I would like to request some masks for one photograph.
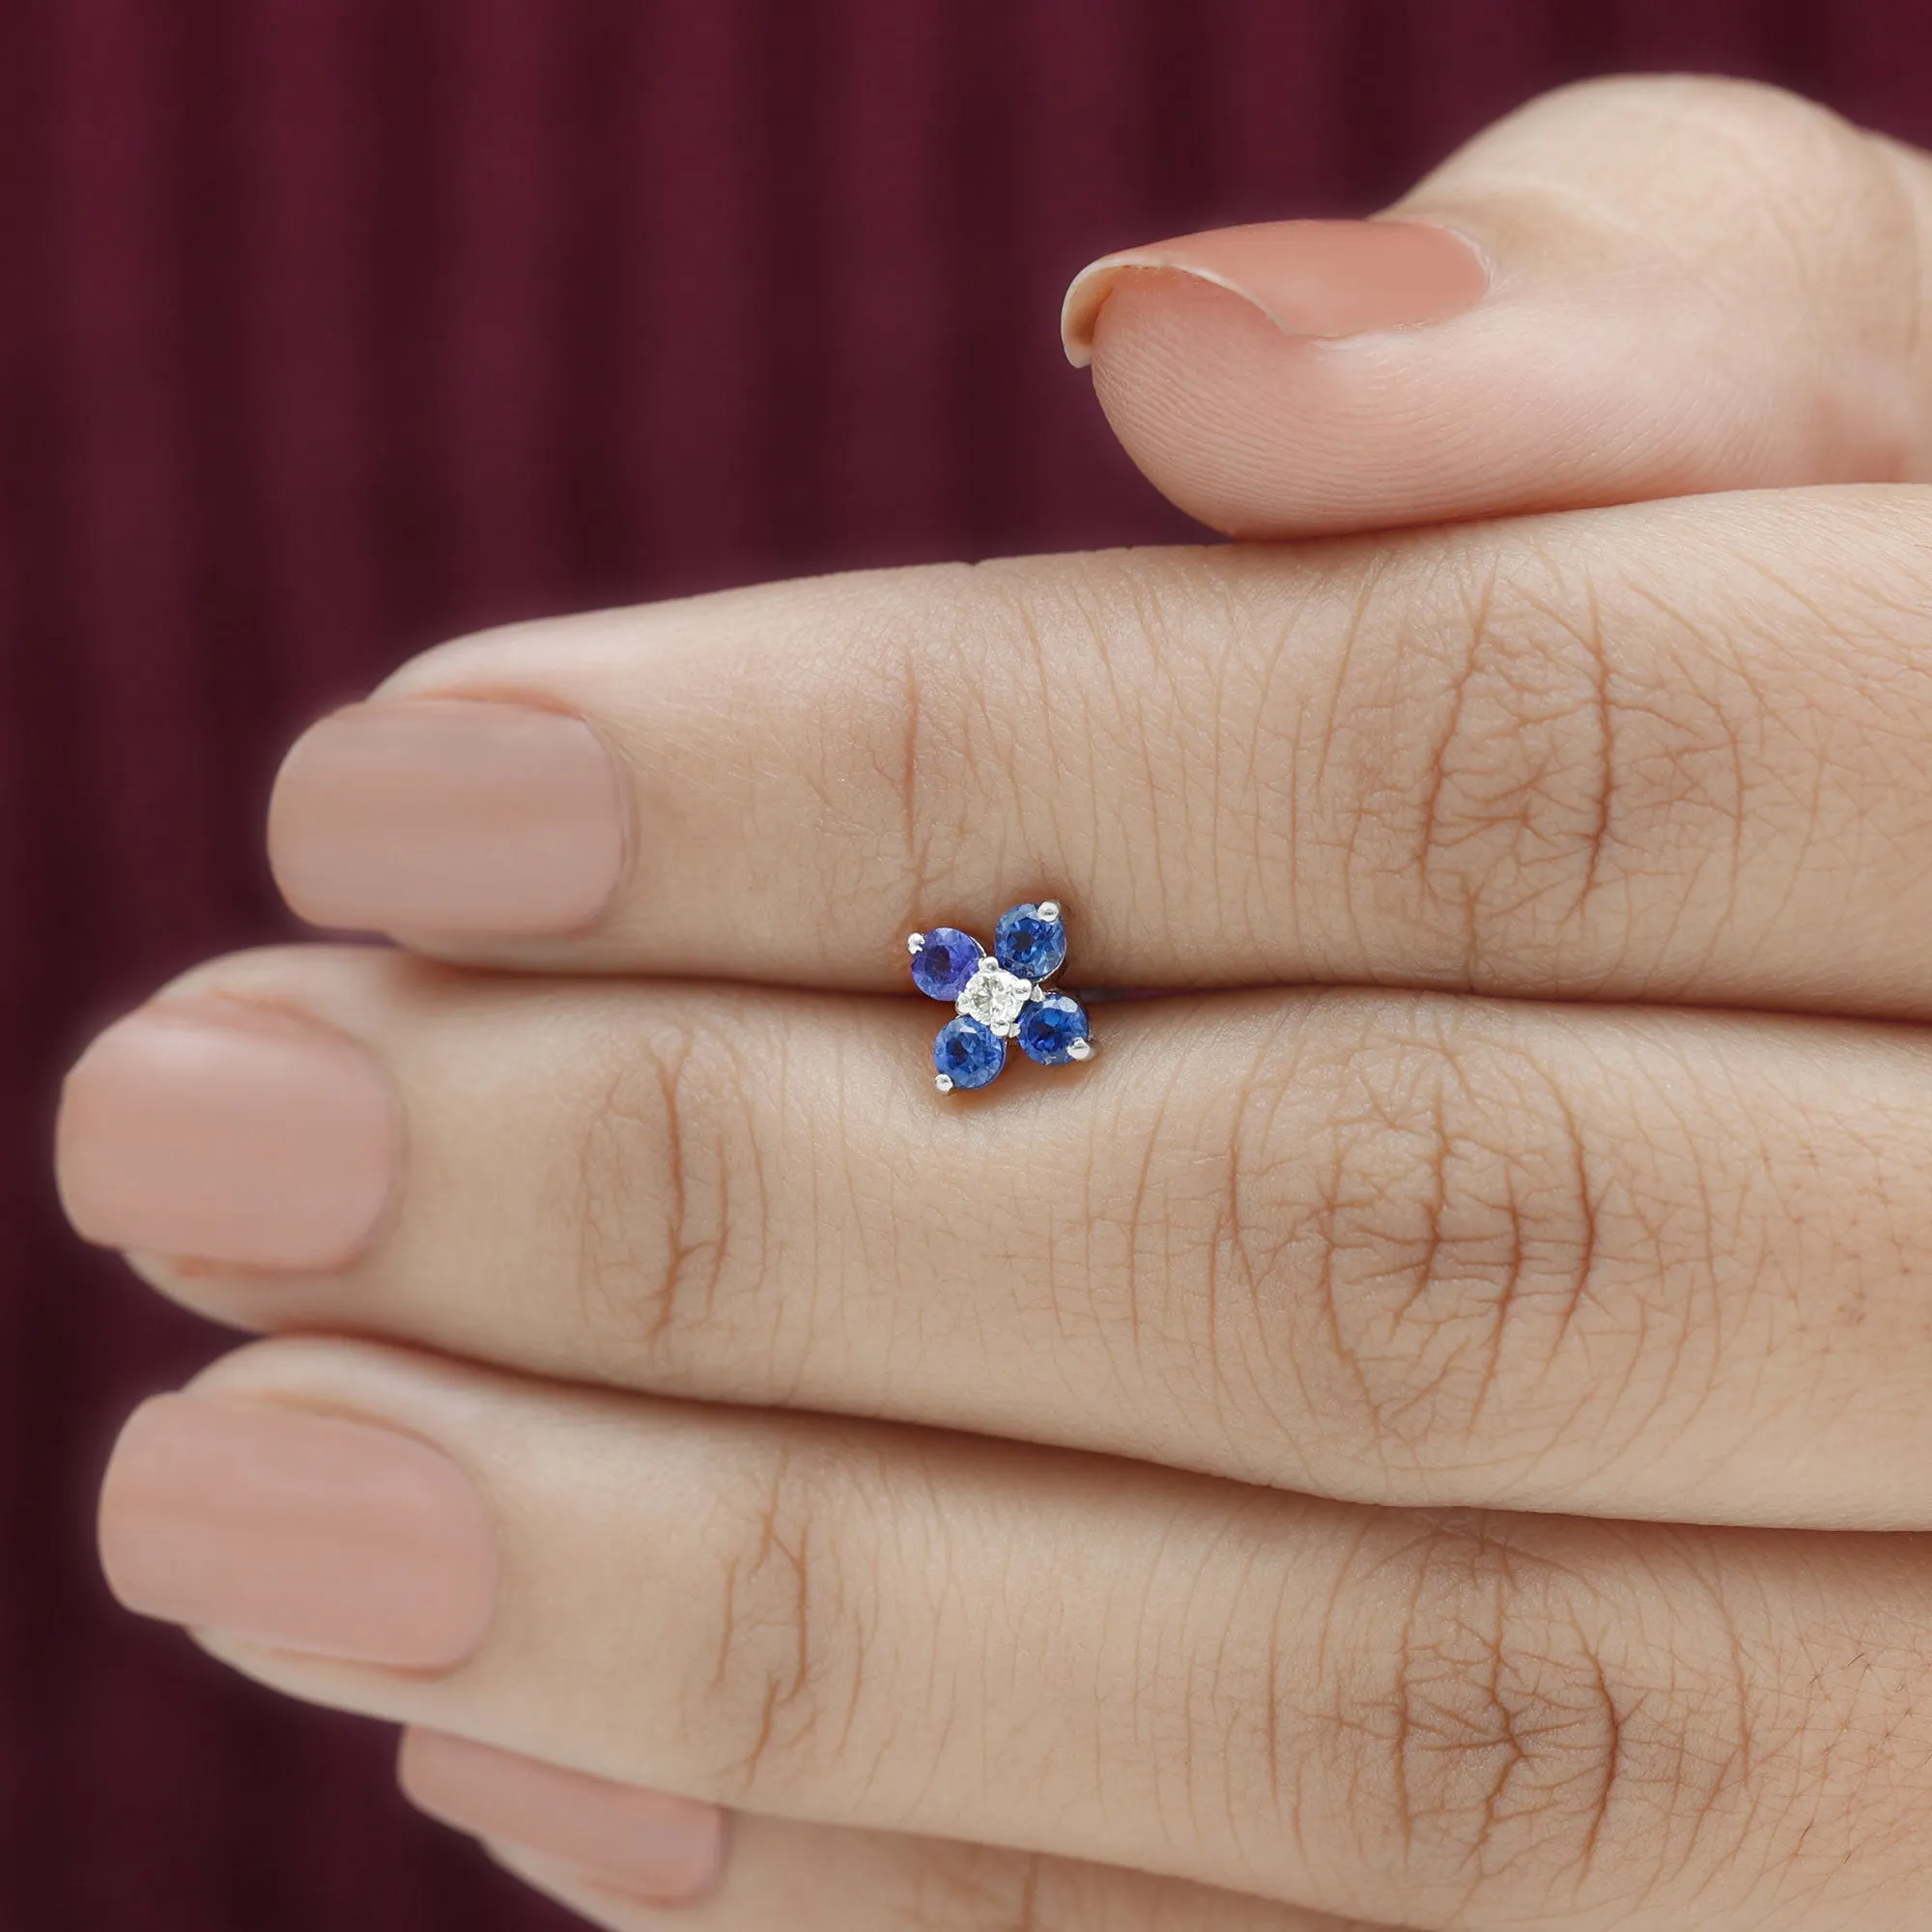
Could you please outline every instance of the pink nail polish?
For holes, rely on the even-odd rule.
[[[574,1869],[609,1890],[658,1903],[687,1903],[717,1885],[724,1858],[725,1815],[715,1805],[612,1782],[442,1733],[412,1729],[404,1734],[398,1778],[410,1801],[429,1815],[473,1835],[507,1842]]]
[[[1195,277],[1240,297],[1290,336],[1341,337],[1446,320],[1480,301],[1489,285],[1489,269],[1472,244],[1450,231],[1428,223],[1390,220],[1267,222],[1207,232],[1127,250],[1096,260],[1075,275],[1063,304],[1062,336],[1067,358],[1077,367],[1090,362],[1096,320],[1110,293],[1125,275],[1162,271]]]
[[[277,780],[270,812],[269,850],[276,880],[293,910],[313,923],[335,928],[420,934],[534,934],[566,932],[592,924],[618,885],[624,867],[627,811],[616,767],[595,733],[581,719],[529,707],[487,701],[400,698],[354,706],[317,724],[290,752]]]
[[[122,1432],[106,1473],[99,1514],[102,1568],[119,1602],[142,1614],[306,1653],[405,1669],[445,1669],[463,1662],[483,1639],[495,1605],[497,1563],[491,1526],[474,1485],[450,1458],[419,1439],[384,1427],[237,1398],[187,1394],[156,1397],[136,1411]]]
[[[94,1042],[67,1077],[56,1132],[58,1182],[68,1215],[81,1236],[99,1244],[262,1269],[334,1270],[353,1261],[382,1220],[400,1167],[400,1109],[384,1070],[364,1048],[331,1030],[241,1001],[205,996],[164,1000],[114,1025]]]

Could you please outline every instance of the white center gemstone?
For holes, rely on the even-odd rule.
[[[1006,971],[989,957],[982,961],[956,1000],[957,1012],[979,1021],[1002,1036],[1010,1033],[1034,991],[1032,983]]]

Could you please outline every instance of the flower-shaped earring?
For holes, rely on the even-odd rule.
[[[940,927],[908,936],[914,982],[930,998],[954,1003],[957,1014],[939,1031],[932,1053],[939,1092],[983,1088],[1000,1074],[1006,1063],[1008,1038],[1016,1038],[1029,1059],[1047,1066],[1090,1059],[1094,1050],[1086,1011],[1079,1002],[1046,984],[1065,960],[1066,937],[1060,905],[1049,900],[1014,906],[999,920],[991,955],[973,936],[957,928]]]

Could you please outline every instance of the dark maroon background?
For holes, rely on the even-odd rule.
[[[1932,12],[1904,0],[0,0],[0,1929],[11,1932],[504,1932],[564,1922],[396,1801],[376,1729],[279,1703],[109,1605],[90,1554],[91,1493],[119,1416],[222,1346],[64,1234],[47,1176],[48,1126],[60,1069],[98,1023],[203,952],[282,932],[257,833],[278,748],[307,720],[440,635],[504,619],[825,567],[1150,539],[1182,529],[1120,458],[1054,334],[1062,285],[1094,252],[1218,219],[1369,209],[1489,119],[1555,81],[1617,68],[1683,67],[1777,78],[1908,137],[1932,134]]]

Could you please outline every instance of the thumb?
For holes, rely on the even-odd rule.
[[[1752,487],[1932,476],[1932,347],[1921,328],[1932,161],[1793,96],[1746,82],[1672,77],[1586,83],[1538,99],[1477,137],[1383,216],[1367,222],[1285,222],[1211,232],[1106,256],[1074,278],[1062,317],[1068,358],[1092,365],[1096,394],[1124,448],[1160,491],[1200,520],[1237,536],[1284,536]]]

